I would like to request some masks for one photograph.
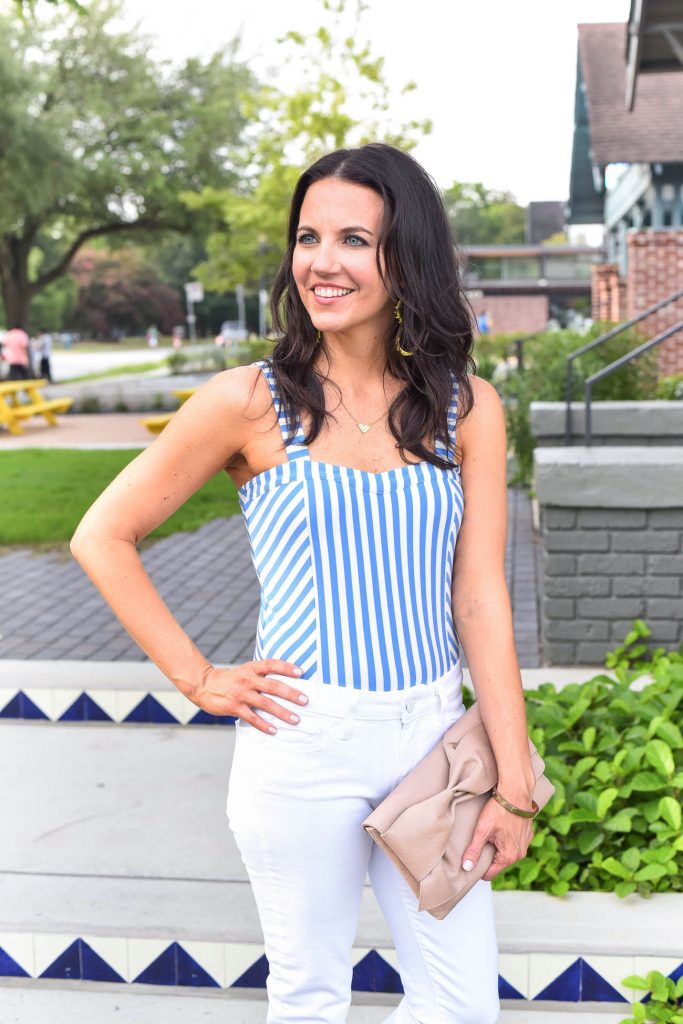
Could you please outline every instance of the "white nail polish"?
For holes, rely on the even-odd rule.
[[[468,859],[466,859],[463,863],[463,867],[465,871],[470,871],[473,869],[474,865],[472,861]]]

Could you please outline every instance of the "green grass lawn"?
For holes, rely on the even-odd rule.
[[[31,545],[41,549],[68,548],[68,543],[85,511],[118,473],[139,454],[138,450],[69,450],[28,448],[0,453],[0,546],[5,549],[13,545]],[[192,531],[214,518],[239,514],[239,503],[236,489],[225,473],[219,473],[193,495],[187,502],[141,542],[140,548],[159,538],[181,531]]]

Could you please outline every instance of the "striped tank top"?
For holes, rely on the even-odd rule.
[[[289,460],[261,472],[237,490],[261,592],[254,660],[280,658],[302,666],[302,677],[335,686],[374,691],[397,691],[434,681],[457,663],[459,652],[452,614],[451,585],[455,547],[464,507],[459,466],[447,471],[424,461],[376,473],[313,460],[303,442],[304,430],[300,421],[293,442],[285,448]],[[270,365],[266,359],[256,361],[269,385],[284,442],[290,429]],[[458,382],[452,373],[453,391],[447,422],[453,438],[455,434]],[[436,454],[452,460],[441,439],[436,439]]]

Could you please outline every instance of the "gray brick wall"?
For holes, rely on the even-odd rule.
[[[607,652],[622,642],[635,617],[644,619],[652,631],[651,642],[672,649],[683,643],[683,506],[676,508],[619,508],[563,507],[539,504],[539,523],[544,547],[543,560],[542,636],[544,660],[551,664],[600,664]]]

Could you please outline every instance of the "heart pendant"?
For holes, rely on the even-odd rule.
[[[358,423],[357,425],[362,432],[365,433],[369,430],[369,425],[362,423]]]

